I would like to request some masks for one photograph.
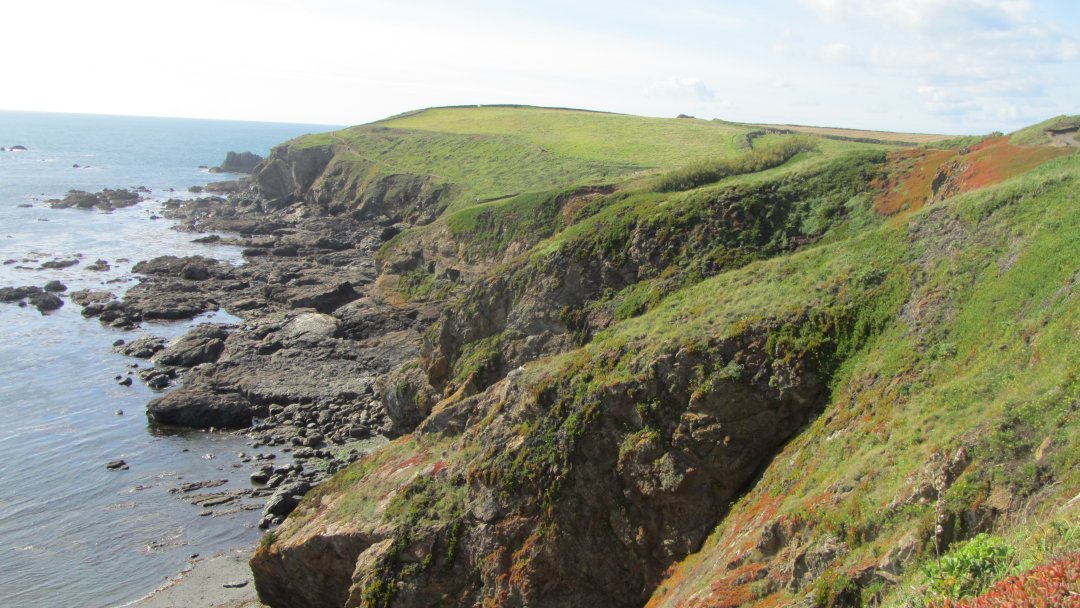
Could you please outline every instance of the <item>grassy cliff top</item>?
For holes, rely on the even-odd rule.
[[[1017,145],[1032,146],[1049,145],[1054,143],[1065,144],[1066,142],[1060,139],[1061,135],[1065,135],[1071,130],[1071,145],[1076,145],[1076,133],[1080,126],[1080,115],[1061,115],[1014,132],[1010,137],[1010,142]]]
[[[474,203],[523,193],[589,184],[622,182],[637,175],[668,170],[706,160],[714,160],[738,155],[749,147],[751,134],[760,134],[760,128],[728,122],[680,118],[652,118],[576,110],[513,106],[469,106],[425,109],[334,132],[304,136],[290,143],[298,147],[336,146],[339,155],[379,166],[382,172],[430,175],[464,187]],[[831,141],[826,147],[831,150],[866,144]]]

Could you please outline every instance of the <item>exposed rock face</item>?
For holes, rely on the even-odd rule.
[[[327,165],[334,156],[333,147],[320,146],[301,149],[287,144],[275,149],[257,173],[253,175],[253,186],[268,210],[280,209],[304,200],[315,181],[325,170]]]
[[[228,152],[224,161],[220,166],[209,168],[210,173],[238,173],[249,174],[253,172],[259,164],[266,159],[256,154],[249,152],[243,152],[239,153],[231,151]]]

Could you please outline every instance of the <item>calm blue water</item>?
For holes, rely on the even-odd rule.
[[[147,594],[181,569],[191,554],[251,545],[258,537],[256,511],[221,517],[199,517],[200,509],[167,493],[179,480],[230,479],[226,488],[247,486],[247,469],[234,467],[247,447],[240,437],[207,433],[156,435],[147,425],[143,406],[154,394],[139,383],[123,388],[113,379],[138,361],[110,353],[114,340],[136,338],[140,333],[107,329],[80,316],[78,305],[70,304],[45,317],[33,309],[0,303],[0,508],[0,605],[11,608],[61,606],[107,607],[122,604]],[[131,284],[130,267],[139,260],[166,254],[202,254],[240,263],[235,248],[191,244],[192,235],[170,230],[168,221],[149,219],[165,198],[185,195],[187,187],[229,177],[211,175],[197,166],[220,164],[227,151],[252,151],[266,156],[272,146],[301,134],[327,130],[325,126],[7,112],[0,112],[0,147],[27,146],[28,152],[0,152],[0,260],[15,259],[20,263],[0,266],[0,285],[39,285],[58,278],[73,290],[92,286],[120,293]],[[43,198],[61,196],[68,190],[147,186],[155,200],[110,213],[72,209],[55,211],[44,205]],[[43,261],[83,254],[82,263],[64,270],[35,270]],[[182,334],[189,323],[149,325],[140,331],[165,336]],[[101,273],[82,268],[99,257],[112,263],[112,271]],[[107,472],[104,463],[121,457],[131,465],[129,471]]]

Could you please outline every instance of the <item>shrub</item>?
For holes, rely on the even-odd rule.
[[[811,138],[804,136],[793,136],[783,138],[750,150],[746,153],[738,156],[698,162],[662,175],[653,187],[659,192],[668,192],[688,190],[732,176],[756,172],[782,165],[800,152],[816,149],[816,144]]]
[[[924,567],[923,571],[928,580],[930,600],[927,605],[934,605],[935,601],[961,598],[979,595],[1008,574],[1013,551],[1001,538],[980,534],[969,541]]]

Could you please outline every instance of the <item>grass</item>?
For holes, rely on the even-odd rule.
[[[934,134],[906,133],[874,130],[868,130],[783,124],[784,125],[773,125],[763,124],[758,126],[774,129],[789,130],[794,132],[868,143],[893,143],[927,145],[949,140],[953,136]]]
[[[1048,145],[1051,141],[1046,132],[1049,129],[1074,129],[1080,127],[1080,115],[1061,115],[1019,130],[1010,135],[1010,142],[1015,145],[1026,146]]]
[[[382,122],[383,126],[459,135],[509,136],[526,145],[536,146],[559,156],[640,169],[651,168],[672,168],[693,160],[733,154],[737,149],[737,138],[750,129],[743,126],[720,122],[640,117],[635,116],[542,108],[479,107],[475,108],[437,108]]]
[[[429,109],[334,132],[303,136],[289,144],[301,149],[322,146],[334,147],[339,160],[354,163],[357,173],[345,179],[351,183],[370,182],[375,175],[415,174],[460,187],[450,204],[454,210],[476,203],[527,193],[621,180],[637,174],[671,168],[699,159],[723,157],[737,152],[736,140],[749,129],[727,123],[648,118],[558,109],[489,106]]]
[[[561,213],[563,203],[575,192],[571,189],[522,194],[497,201],[471,206],[448,215],[445,221],[450,233],[454,238],[468,243],[463,256],[466,261],[489,258],[504,252],[512,242],[522,242],[526,247],[552,235],[564,226],[564,219]]]
[[[736,175],[758,172],[781,165],[801,152],[812,151],[816,146],[815,142],[807,137],[786,137],[763,145],[758,145],[743,154],[698,162],[664,174],[658,177],[653,187],[658,192],[668,192],[689,190]]]

